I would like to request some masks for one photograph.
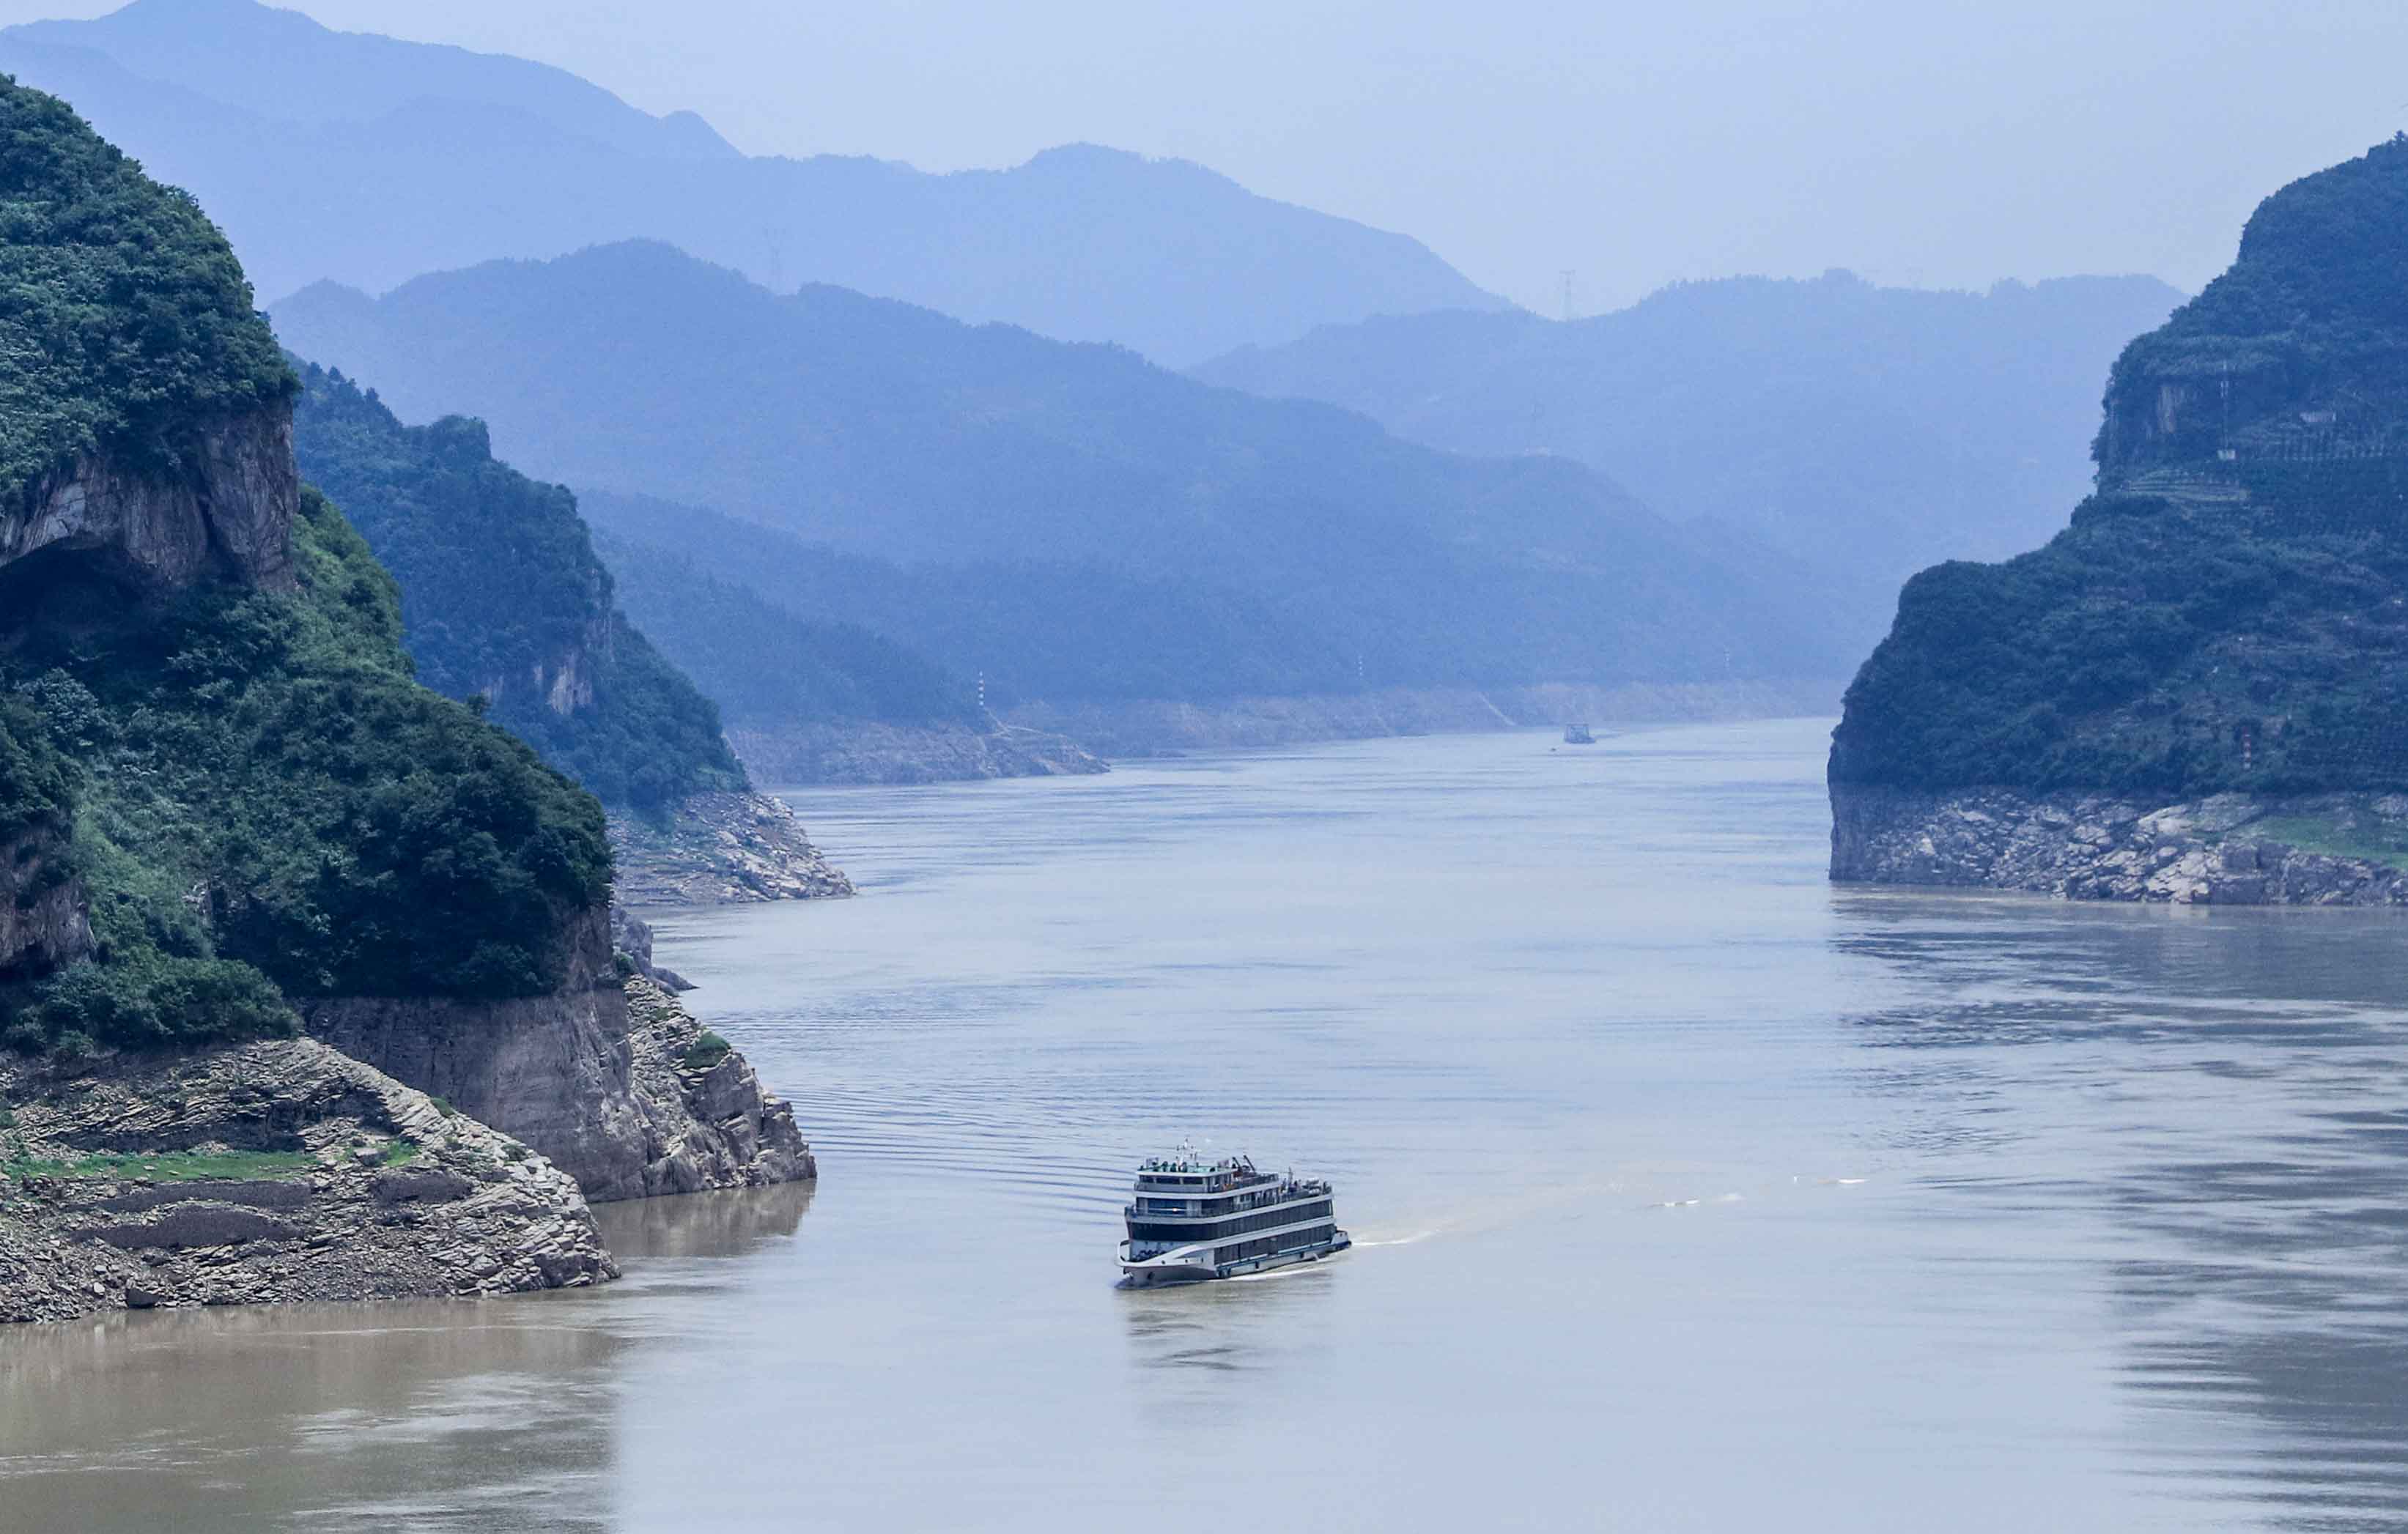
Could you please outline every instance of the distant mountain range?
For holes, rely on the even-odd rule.
[[[2183,295],[2154,277],[2083,277],[1998,285],[1985,294],[1886,289],[1838,271],[1813,281],[1735,278],[1675,286],[1619,312],[1565,324],[1523,313],[1435,313],[1325,328],[1282,348],[1245,348],[1194,369],[1197,377],[1268,396],[1317,399],[1362,411],[1408,439],[1470,454],[1562,454],[1609,473],[1673,521],[1726,524],[1794,555],[1854,606],[1854,630],[1868,645],[1885,621],[1898,583],[1916,569],[1946,558],[2001,558],[2047,539],[2088,486],[2084,454],[2109,365],[2127,338],[2161,321]]]
[[[1714,546],[1668,525],[1595,472],[1564,458],[1468,459],[1398,441],[1369,420],[1322,405],[1266,401],[1179,376],[1118,348],[1063,345],[1006,326],[969,327],[922,308],[818,286],[783,297],[662,245],[638,241],[544,263],[497,263],[415,280],[380,299],[322,284],[276,306],[279,334],[297,353],[379,382],[384,401],[408,420],[464,410],[490,422],[497,450],[532,473],[594,490],[712,505],[855,562],[836,591],[936,590],[929,570],[984,572],[948,619],[899,600],[892,611],[830,611],[1025,695],[1067,689],[1197,697],[1407,685],[1829,675],[1841,662],[1818,601],[1777,583],[1755,550]],[[978,611],[994,615],[974,656],[940,640]],[[614,526],[623,536],[681,545],[674,508],[654,527]]]
[[[1503,308],[1415,240],[1257,196],[1207,168],[1084,145],[1054,149],[1014,169],[935,175],[875,159],[745,157],[691,112],[656,118],[564,71],[525,61],[331,30],[301,15],[239,0],[138,0],[98,21],[35,22],[0,31],[0,68],[62,96],[157,176],[194,192],[226,231],[262,293],[280,294],[322,278],[380,291],[419,275],[499,257],[549,257],[628,237],[659,237],[781,289],[813,280],[909,300],[971,320],[1005,320],[1058,338],[1115,341],[1178,366],[1246,344],[1284,342],[1317,325],[1440,307]]]

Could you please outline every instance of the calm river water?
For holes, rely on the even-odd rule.
[[[815,836],[863,885],[860,900],[666,917],[660,957],[703,984],[692,1000],[796,1101],[824,1169],[821,1187],[608,1210],[628,1279],[601,1291],[497,1301],[149,1315],[0,1332],[0,1528],[98,1530],[406,1529],[2094,1529],[2408,1527],[2408,917],[2327,912],[2202,912],[1829,888],[1817,721],[1641,731],[1579,751],[1532,734],[1392,742],[1128,767],[1104,778],[795,795]],[[1332,1175],[1359,1250],[1325,1267],[1184,1291],[1114,1289],[1118,1212],[1135,1162],[1181,1140]]]

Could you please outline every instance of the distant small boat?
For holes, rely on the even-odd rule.
[[[1119,1252],[1125,1281],[1135,1287],[1226,1278],[1324,1258],[1350,1248],[1352,1237],[1335,1225],[1332,1185],[1326,1181],[1263,1172],[1242,1155],[1206,1163],[1183,1146],[1176,1156],[1148,1159],[1138,1172],[1134,1200],[1124,1209],[1127,1236]]]
[[[1583,722],[1566,725],[1562,737],[1565,744],[1584,746],[1595,744],[1595,739],[1588,726]]]

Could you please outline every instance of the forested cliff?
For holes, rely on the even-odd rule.
[[[2225,793],[2255,805],[2327,795],[2287,835],[2335,850],[2388,856],[2401,831],[2396,813],[2343,800],[2408,788],[2408,139],[2397,139],[2271,195],[2249,221],[2235,264],[2161,328],[2131,343],[2113,369],[2095,451],[2099,487],[2047,547],[1998,565],[1948,563],[1917,575],[1901,592],[1895,626],[1850,687],[1829,764],[1840,831],[1834,870],[1874,877],[1898,860],[1878,847],[1941,812],[1913,798],[2000,788],[2022,795],[2104,795],[2146,809]],[[2222,846],[2263,817],[2241,813],[2200,846]],[[2110,824],[2094,836],[2103,857],[2117,840]],[[1876,813],[1881,791],[1910,796]],[[2153,843],[2144,856],[2183,857]]]
[[[13,1192],[0,1225],[0,1320],[123,1305],[462,1292],[596,1281],[612,1271],[579,1193],[614,1198],[810,1173],[793,1119],[731,1055],[689,1071],[657,1058],[692,1044],[691,1021],[632,1019],[607,932],[613,868],[600,804],[509,732],[413,679],[395,584],[331,501],[298,477],[291,421],[297,388],[222,236],[187,196],[151,181],[54,98],[0,79],[0,1178]],[[163,1162],[223,1146],[238,1179],[161,1191]],[[398,1201],[448,1206],[444,1217],[399,1223],[381,1215]],[[193,1245],[240,1245],[222,1261],[180,1257]],[[424,1160],[407,1175],[379,1172],[386,1156]]]

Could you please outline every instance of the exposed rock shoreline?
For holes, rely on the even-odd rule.
[[[1106,762],[1066,737],[1037,729],[1009,727],[990,732],[858,721],[731,728],[727,739],[755,781],[775,785],[863,785],[892,786],[1014,777],[1096,774],[1108,771]]]
[[[1255,749],[1327,741],[1490,731],[1568,723],[1670,723],[1824,715],[1834,711],[1844,685],[1835,679],[1791,681],[1597,685],[1548,684],[1492,689],[1454,688],[1392,689],[1312,696],[1249,697],[1195,703],[1156,700],[1079,700],[1019,704],[1005,715],[1011,723],[1067,737],[1107,758],[1123,759],[1190,752]]]
[[[632,907],[744,902],[851,896],[854,888],[842,871],[831,865],[811,843],[791,808],[769,795],[751,791],[705,793],[689,798],[663,824],[624,815],[609,816],[609,830],[617,866],[616,899]]]
[[[161,1055],[122,1056],[68,1065],[0,1058],[0,1322],[60,1320],[101,1310],[497,1293],[590,1285],[617,1275],[576,1182],[523,1145],[315,1041],[294,1039]]]
[[[574,1177],[587,1198],[597,1202],[814,1176],[815,1169],[787,1104],[764,1093],[750,1066],[737,1053],[697,1073],[683,1059],[700,1029],[666,987],[640,974],[619,976],[604,912],[579,922],[571,984],[555,995],[507,1000],[351,998],[311,1002],[303,1013],[310,1035],[526,1143]]]
[[[2230,793],[2178,803],[2081,793],[2034,795],[2002,788],[1935,791],[1834,783],[1832,787],[1832,881],[2036,891],[2073,899],[2242,905],[2408,905],[2408,795],[2331,794],[2276,800]]]

